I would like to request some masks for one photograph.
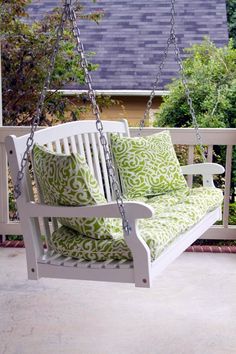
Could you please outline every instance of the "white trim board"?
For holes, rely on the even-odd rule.
[[[151,95],[151,90],[98,90],[95,90],[95,93],[99,95],[118,96],[143,96],[147,97]],[[63,89],[65,90],[57,90],[57,92],[62,93],[62,94],[72,96],[87,93],[87,90],[67,89]],[[165,90],[156,90],[155,92],[155,96],[165,96],[169,94],[169,91]],[[50,90],[51,92],[56,91],[54,90]]]

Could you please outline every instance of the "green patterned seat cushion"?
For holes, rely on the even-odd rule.
[[[172,143],[170,135],[168,131],[163,131],[163,132],[146,137],[131,138],[129,137],[121,137],[116,134],[111,134],[111,146],[120,175],[124,194],[128,198],[134,198],[151,195],[155,195],[171,191],[185,188],[187,185],[184,177]]]
[[[100,204],[106,204],[106,199],[100,192],[98,184],[96,180],[91,173],[87,164],[84,158],[78,154],[72,154],[70,155],[53,153],[41,146],[35,144],[33,151],[33,159],[34,171],[44,202],[49,205],[82,206]],[[112,234],[117,231],[116,225],[112,219],[96,218],[79,218],[57,218],[62,225],[69,227],[83,235],[97,239],[103,239],[112,238]]]
[[[138,225],[141,235],[150,249],[151,255],[151,259],[155,260],[165,248],[169,244],[180,234],[186,231],[192,227],[203,218],[206,213],[221,205],[223,198],[221,190],[214,188],[201,188],[191,189],[185,188],[185,189],[174,191],[164,195],[160,195],[153,198],[142,198],[141,200],[152,206],[155,210],[155,214],[152,218],[139,220]],[[63,255],[88,260],[104,261],[110,259],[123,260],[121,259],[132,260],[132,255],[124,239],[120,221],[121,220],[117,220],[117,226],[121,230],[113,234],[113,239],[101,240],[93,240],[90,238],[81,236],[78,232],[63,226],[54,232],[51,239],[51,247],[57,252]]]

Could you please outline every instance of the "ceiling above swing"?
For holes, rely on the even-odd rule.
[[[93,4],[92,0],[80,2],[85,5],[85,14],[98,9],[103,12],[104,16],[99,25],[90,21],[80,21],[81,37],[86,51],[96,52],[92,60],[95,64],[99,64],[99,68],[96,72],[92,72],[94,87],[97,91],[112,93],[144,93],[152,87],[169,33],[170,25],[170,1],[164,0],[151,0],[147,1],[139,0],[134,1],[120,0],[100,0]],[[225,0],[176,0],[176,29],[179,46],[181,50],[201,41],[207,35],[218,47],[227,44],[228,36]],[[38,19],[57,6],[62,5],[60,0],[32,0],[29,10],[31,20]],[[171,50],[163,72],[159,89],[162,94],[166,84],[178,75],[178,68]],[[82,89],[82,87],[71,86],[66,89]]]

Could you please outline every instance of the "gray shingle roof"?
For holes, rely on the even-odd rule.
[[[104,17],[99,25],[89,21],[81,21],[80,26],[82,39],[86,50],[96,52],[93,61],[99,64],[100,68],[92,74],[95,89],[116,90],[146,90],[150,89],[159,65],[169,32],[170,14],[170,0],[137,0],[133,1],[123,0],[99,0],[94,4],[91,0],[86,0],[86,12],[99,9],[104,11]],[[225,0],[176,0],[176,28],[179,46],[182,49],[202,40],[204,36],[209,36],[218,47],[226,44],[228,40]],[[33,0],[29,10],[31,18],[38,18],[60,4],[60,0]],[[171,51],[162,76],[159,89],[163,89],[165,84],[177,75],[177,68],[174,58],[173,50]]]

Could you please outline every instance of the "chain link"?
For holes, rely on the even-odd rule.
[[[53,49],[47,74],[43,84],[43,86],[37,106],[36,111],[31,123],[31,129],[30,134],[26,142],[26,149],[21,160],[20,169],[17,174],[16,182],[14,186],[14,193],[16,200],[21,194],[22,180],[24,177],[24,171],[26,167],[28,159],[28,155],[33,144],[34,140],[34,135],[37,128],[39,124],[45,100],[46,95],[49,88],[52,73],[55,65],[55,61],[59,48],[59,44],[63,34],[65,22],[67,18],[67,13],[66,6],[65,6],[62,14],[60,23],[57,29],[56,36],[56,40]]]
[[[184,71],[183,63],[181,58],[180,51],[178,46],[177,41],[175,30],[175,0],[171,0],[171,9],[170,32],[164,52],[162,60],[159,66],[158,72],[151,92],[150,97],[147,103],[143,118],[140,120],[138,136],[140,136],[143,128],[145,126],[145,122],[149,114],[150,109],[152,105],[153,99],[155,96],[155,91],[159,83],[160,79],[168,54],[169,48],[173,43],[176,60],[179,67],[179,71],[181,76],[182,83],[184,87],[188,105],[190,110],[190,114],[192,118],[192,124],[195,130],[197,145],[199,146],[201,155],[204,162],[206,161],[205,150],[202,142],[202,138],[199,130],[199,126],[197,120],[191,96],[190,90],[188,86],[188,81]]]
[[[88,87],[88,96],[90,100],[92,108],[93,113],[96,119],[96,128],[99,134],[100,141],[102,146],[106,163],[107,170],[111,181],[111,186],[122,218],[122,222],[123,228],[127,235],[131,232],[131,228],[127,219],[123,200],[119,184],[117,181],[115,169],[113,165],[112,156],[109,148],[107,139],[103,131],[103,124],[100,117],[100,111],[98,105],[96,101],[96,95],[94,90],[92,86],[92,80],[88,70],[88,64],[87,60],[85,56],[84,48],[80,38],[80,31],[77,24],[76,14],[72,6],[68,6],[69,19],[71,23],[74,37],[76,41],[76,49],[80,57],[81,61],[81,66],[83,69],[85,77],[85,81]]]

